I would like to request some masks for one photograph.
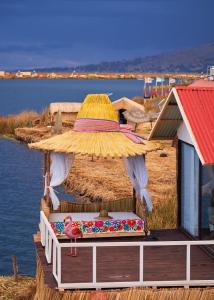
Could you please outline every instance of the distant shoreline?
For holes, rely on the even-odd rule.
[[[18,72],[6,72],[2,71],[0,75],[0,79],[7,79],[5,80],[12,79],[94,79],[107,80],[120,79],[127,80],[134,79],[143,80],[146,78],[150,77],[154,78],[159,77],[167,79],[170,78],[191,80],[200,78],[202,74],[194,73],[73,73],[51,72],[46,73],[42,72],[32,72],[28,71]]]

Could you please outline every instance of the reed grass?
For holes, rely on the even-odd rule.
[[[40,115],[40,125],[49,125],[50,123],[50,115],[49,108],[47,107],[45,108],[44,108]]]
[[[35,121],[39,118],[39,114],[33,111],[24,111],[16,115],[0,116],[0,135],[14,135],[15,133],[15,129],[21,127],[33,127],[35,123]]]
[[[35,282],[35,278],[34,278],[27,276],[18,276],[18,280],[16,282],[12,276],[0,276],[0,299],[3,300],[32,300],[35,293],[36,287]]]
[[[149,214],[148,219],[148,226],[150,230],[163,229],[172,229],[176,228],[177,218],[177,210],[176,199],[174,195],[169,195],[164,201],[157,204],[154,208],[153,212]]]

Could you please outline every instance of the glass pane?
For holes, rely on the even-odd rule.
[[[198,236],[198,197],[199,181],[198,183],[199,177],[199,160],[194,148],[188,144],[182,143],[181,150],[181,224],[184,229],[194,236]]]
[[[201,192],[201,197],[202,195],[201,204],[201,231],[202,239],[213,239],[214,237],[214,166],[203,166],[202,168],[202,172],[201,185],[202,183]]]

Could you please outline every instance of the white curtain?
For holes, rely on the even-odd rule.
[[[148,179],[147,169],[146,168],[144,158],[143,156],[136,156],[132,157],[129,157],[124,159],[124,161],[127,171],[129,177],[130,177],[133,187],[135,190],[138,197],[139,196],[142,201],[144,197],[147,207],[148,211],[152,211],[153,207],[150,194],[149,193],[147,189]]]
[[[54,187],[61,185],[65,179],[66,179],[73,164],[74,160],[74,154],[70,155],[57,153],[52,152],[51,155],[50,175],[51,179],[50,182],[50,186],[47,186],[47,182],[45,177],[45,189],[44,194],[45,196],[47,194],[47,190],[49,190],[51,201],[52,199],[53,209],[56,210],[59,206],[59,200],[54,189]]]

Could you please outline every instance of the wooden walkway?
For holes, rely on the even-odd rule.
[[[139,246],[128,246],[126,247],[103,247],[97,248],[97,282],[139,281]],[[176,280],[184,280],[186,275],[186,269],[185,265],[186,259],[186,246],[160,246],[150,247],[144,247],[144,272],[143,276],[145,281]],[[92,282],[92,248],[78,248],[78,257],[73,257],[67,256],[69,248],[62,248],[62,282],[67,283],[71,282],[75,283],[88,282]],[[196,280],[209,280],[214,279],[214,259],[201,248],[198,246],[191,246],[191,279]],[[40,242],[35,242],[37,254],[40,259],[44,273],[44,279],[47,286],[54,288],[58,285],[52,275],[52,264],[48,265],[46,261],[44,250]],[[159,241],[168,241],[187,240],[188,238],[184,234],[177,230],[163,230],[154,232]],[[100,239],[99,242],[130,241],[142,241],[143,237],[130,237],[128,238],[110,238]],[[94,241],[98,242],[98,239],[94,240],[87,239],[87,242]],[[78,242],[86,242],[84,240],[78,240]]]

